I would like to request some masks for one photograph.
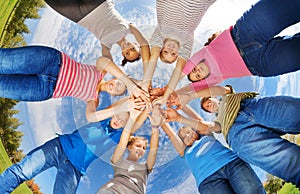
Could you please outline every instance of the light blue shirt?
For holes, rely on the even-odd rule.
[[[192,173],[195,178],[198,188],[202,181],[211,175],[230,162],[238,157],[228,148],[223,145],[217,140],[212,136],[204,136],[199,140],[195,141],[191,147],[186,148],[184,157],[188,166],[192,172]]]

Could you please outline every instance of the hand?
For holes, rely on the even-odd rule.
[[[164,120],[163,121],[163,116],[161,112],[160,106],[158,105],[154,105],[152,112],[152,115],[148,114],[148,116],[150,120],[152,126],[161,126],[161,124],[162,124]]]
[[[123,103],[121,104],[119,108],[125,112],[128,111],[132,111],[133,109],[140,110],[144,110],[146,108],[147,104],[148,103],[144,102],[141,98],[134,98],[132,95],[130,98]]]
[[[166,89],[166,87],[162,87],[164,88],[151,88],[149,94],[150,92],[151,97],[152,95],[155,96],[162,96],[164,93]]]
[[[171,95],[167,102],[167,106],[169,107],[174,106],[176,106],[176,110],[181,109],[187,104],[189,100],[189,96],[185,94],[181,95],[176,95],[175,93]]]
[[[131,90],[130,89],[129,93],[134,96],[134,98],[141,98],[143,101],[148,102],[150,101],[150,95],[148,94],[149,93],[136,86]]]
[[[161,110],[162,114],[163,115],[166,122],[177,121],[178,121],[180,116],[176,110],[171,108],[166,109],[168,110]]]

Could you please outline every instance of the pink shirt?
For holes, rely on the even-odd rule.
[[[98,83],[105,76],[99,71],[97,71],[96,66],[92,65],[88,65],[79,63],[72,59],[66,54],[62,53],[62,62],[59,74],[54,92],[52,97],[57,98],[67,96],[71,96],[80,99],[84,101],[94,100],[98,98],[98,95],[96,91],[96,87]]]
[[[228,78],[233,78],[237,77],[250,76],[252,75],[248,69],[241,56],[236,46],[233,41],[230,31],[231,31],[232,27],[231,27],[223,32],[214,40],[207,46],[203,48],[194,54],[188,61],[183,69],[183,74],[189,74],[193,69],[200,61],[204,59],[209,68],[210,72],[209,77],[205,79],[198,82],[191,83],[190,86],[192,90],[197,91],[219,83]]]

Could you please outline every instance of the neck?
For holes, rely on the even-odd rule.
[[[138,158],[134,157],[129,154],[127,158],[127,160],[135,162],[138,162]]]
[[[117,42],[121,47],[122,45],[125,41],[127,41],[124,36],[122,39]]]
[[[106,91],[106,87],[104,86],[106,86],[106,82],[102,80],[98,83],[97,87],[97,91],[100,93],[102,91]]]

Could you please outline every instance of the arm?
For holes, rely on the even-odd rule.
[[[129,24],[129,29],[130,27],[131,32],[134,36],[139,44],[141,49],[141,55],[143,63],[144,74],[142,75],[145,75],[149,60],[150,56],[150,49],[149,44],[147,40],[143,35],[133,24]]]
[[[105,57],[111,60],[113,60],[112,56],[110,52],[110,48],[106,47],[105,45],[101,44],[102,50],[102,57]]]
[[[151,81],[153,77],[156,67],[159,55],[160,55],[160,50],[161,48],[157,46],[153,46],[151,49],[151,54],[148,65],[147,66],[146,70],[144,74],[143,81],[143,85],[142,87],[144,90],[148,89],[151,84]]]
[[[218,130],[218,125],[215,124],[215,122],[208,122],[201,120],[189,118],[185,117],[180,114],[175,110],[171,108],[170,108],[167,110],[162,111],[164,112],[166,119],[167,122],[173,121],[180,122],[189,126],[198,131],[199,134],[202,134],[207,135],[212,133],[213,131]]]
[[[165,104],[170,96],[172,94],[176,87],[179,81],[183,76],[182,70],[186,62],[186,60],[180,57],[177,60],[176,66],[174,70],[173,71],[172,75],[167,86],[164,95],[160,98],[158,99],[153,103],[158,104]]]
[[[182,110],[184,113],[185,113],[190,117],[194,119],[202,120],[203,122],[203,118],[193,109],[188,105],[187,105],[183,107]]]
[[[97,108],[96,103],[95,101],[88,101],[86,105],[86,117],[89,122],[97,122],[103,120],[112,116],[115,114],[122,113],[120,112],[125,112],[129,111],[129,104],[128,97],[125,97],[116,102],[108,108],[101,110],[97,111],[96,108]]]
[[[131,135],[131,130],[134,125],[135,121],[137,117],[140,113],[140,111],[134,109],[130,112],[130,116],[128,120],[120,138],[120,140],[112,156],[111,161],[114,165],[115,164],[120,160],[124,153],[127,147],[128,142],[129,138]]]
[[[169,138],[175,149],[179,154],[181,156],[185,155],[184,154],[184,150],[185,152],[186,147],[182,141],[179,137],[174,131],[171,126],[167,123],[166,123],[162,125],[162,128]]]
[[[213,87],[206,88],[197,92],[192,92],[184,94],[179,94],[176,92],[177,95],[172,95],[172,98],[169,98],[168,103],[170,104],[167,106],[171,106],[173,105],[177,106],[177,109],[180,109],[186,106],[186,105],[189,101],[194,99],[197,98],[213,96],[222,96],[231,92],[231,90],[229,87],[215,86],[211,86]]]
[[[149,114],[152,130],[150,142],[150,150],[148,154],[147,163],[148,170],[150,173],[155,163],[158,149],[159,139],[159,128],[161,125],[163,121],[163,119],[162,115],[160,111],[160,107],[158,106],[154,106],[151,117]]]
[[[138,87],[122,70],[113,62],[109,59],[104,57],[100,57],[96,62],[97,70],[103,70],[103,69],[114,76],[118,79],[122,81],[127,87],[130,94],[134,95],[136,97],[141,97],[143,100],[148,101],[149,101],[149,94]]]

